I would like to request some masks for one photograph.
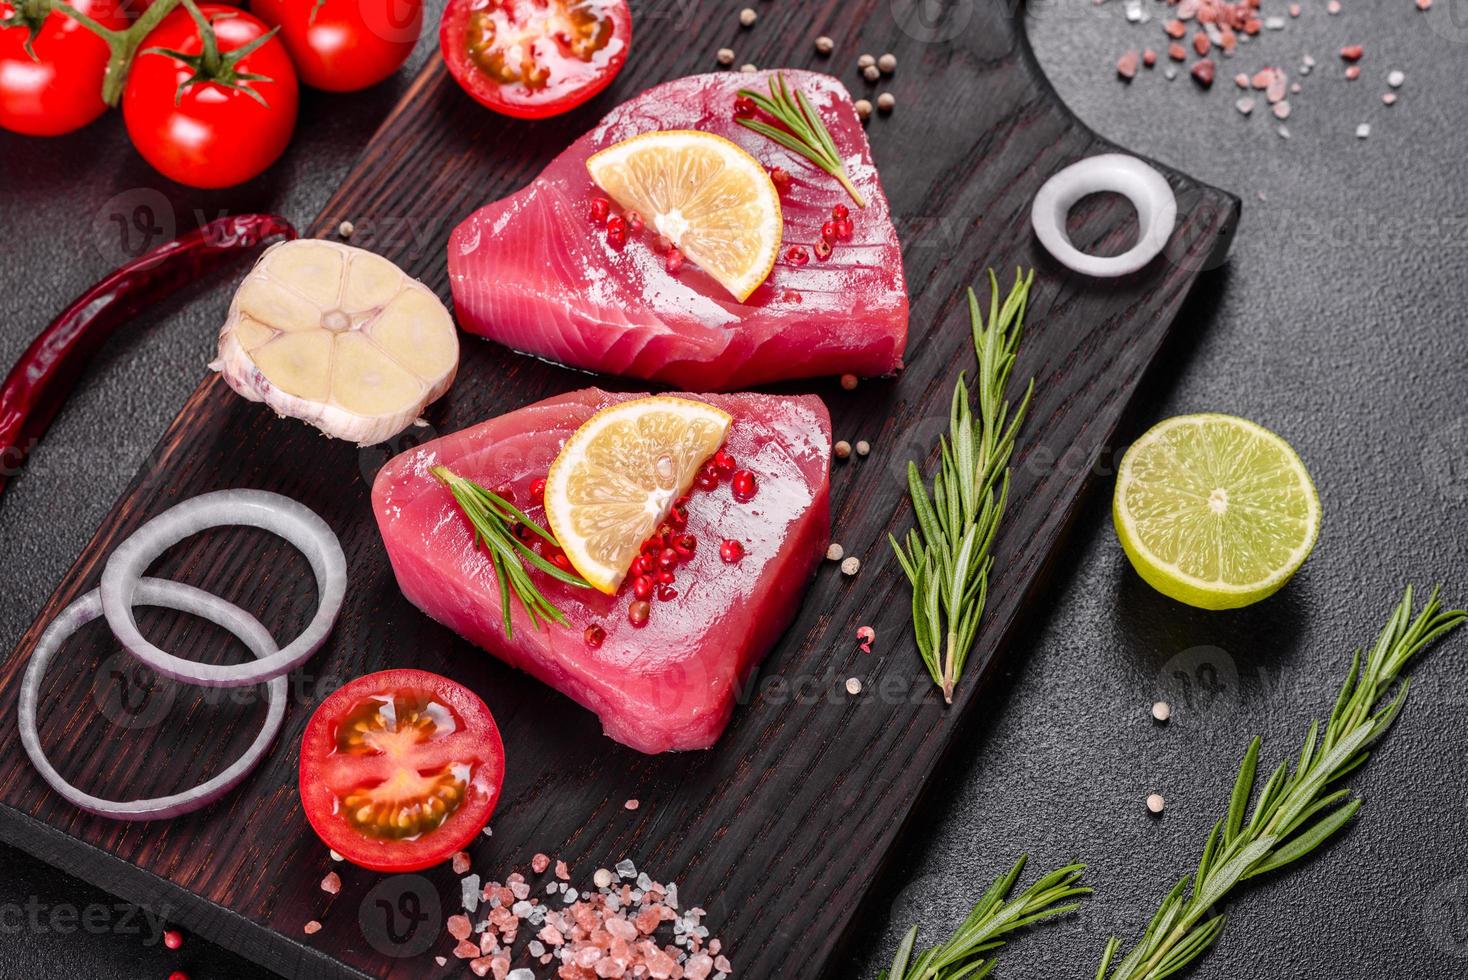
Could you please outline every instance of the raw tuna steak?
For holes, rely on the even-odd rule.
[[[787,70],[786,81],[806,93],[827,125],[867,206],[858,209],[834,179],[784,147],[735,123],[735,91],[744,86],[765,92],[773,72],[707,74],[665,83],[620,106],[555,160],[526,189],[472,213],[452,234],[447,252],[450,281],[461,327],[519,350],[585,369],[664,382],[693,390],[728,390],[781,379],[849,373],[870,377],[900,369],[907,336],[908,308],[899,243],[862,127],[845,87],[830,75]],[[781,256],[769,278],[742,305],[709,276],[689,264],[673,275],[653,248],[650,230],[615,249],[589,217],[590,201],[599,194],[584,165],[592,153],[642,132],[695,128],[731,139],[768,167],[779,166],[792,178],[782,197],[784,226]],[[849,206],[854,233],[823,262],[813,248],[837,204]],[[795,245],[805,249],[804,263],[785,254]]]
[[[683,396],[707,401],[734,415],[725,449],[757,479],[758,491],[749,502],[736,502],[727,479],[711,490],[693,490],[686,530],[698,539],[693,558],[677,567],[676,598],[653,600],[648,624],[639,628],[629,623],[630,587],[613,596],[568,587],[535,571],[530,572],[545,595],[568,616],[571,626],[534,629],[516,603],[512,641],[504,636],[500,596],[491,565],[450,494],[428,471],[440,464],[491,489],[509,487],[529,516],[543,524],[543,512],[530,493],[531,482],[544,477],[565,439],[600,408],[640,395],[610,393],[592,388],[553,398],[436,440],[394,458],[380,472],[373,488],[373,506],[399,585],[409,600],[442,624],[598,713],[608,736],[644,753],[710,747],[730,720],[738,688],[790,623],[829,539],[828,473],[831,444],[829,415],[819,398],[751,394]],[[730,564],[721,555],[721,541],[739,541],[744,557]],[[600,646],[589,645],[584,632],[593,625],[605,631]]]

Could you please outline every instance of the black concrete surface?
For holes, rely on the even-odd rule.
[[[1107,461],[1100,463],[1092,502],[973,732],[973,752],[941,780],[887,880],[843,977],[872,978],[908,924],[921,921],[925,940],[943,935],[1019,852],[1030,852],[1035,870],[1080,857],[1098,894],[1078,915],[1020,938],[1003,956],[999,976],[1089,978],[1108,934],[1138,935],[1169,883],[1188,869],[1226,800],[1236,762],[1251,735],[1264,734],[1269,765],[1295,753],[1309,718],[1326,712],[1355,645],[1368,642],[1405,583],[1445,582],[1449,599],[1468,603],[1468,315],[1468,182],[1464,182],[1467,24],[1462,0],[1441,0],[1425,15],[1408,0],[1350,1],[1337,17],[1314,0],[1281,31],[1267,31],[1222,62],[1213,92],[1145,69],[1129,87],[1115,81],[1113,61],[1128,46],[1165,48],[1159,22],[1128,24],[1123,1],[1051,0],[1029,5],[1031,40],[1060,94],[1094,129],[1240,195],[1246,208],[1231,260],[1203,281],[1122,438],[1174,413],[1211,409],[1246,416],[1285,435],[1312,469],[1327,515],[1315,555],[1283,593],[1250,609],[1214,615],[1181,607],[1149,590],[1131,571],[1110,527]],[[1419,665],[1408,709],[1354,784],[1367,802],[1355,824],[1316,858],[1245,890],[1216,949],[1192,976],[1255,980],[1468,976],[1468,779],[1464,778],[1468,637],[1456,637]],[[271,207],[304,224],[317,211],[406,84],[407,74],[358,96],[306,95],[300,131],[287,157],[268,176],[235,191],[201,194],[166,184],[132,153],[115,118],[60,142],[31,141],[0,133],[0,361],[8,362],[56,309],[136,247],[141,231],[121,229],[145,205],[184,228],[195,214]],[[105,351],[31,462],[0,499],[0,645],[9,649],[196,382],[222,313],[222,284],[205,284]],[[23,854],[0,847],[0,976],[150,979],[182,968],[196,978],[257,978],[260,971],[194,937],[177,953],[163,949],[149,920]],[[1287,140],[1262,104],[1247,118],[1234,109],[1233,74],[1276,65],[1295,73],[1307,53],[1319,63],[1294,96]],[[1366,45],[1360,80],[1346,81],[1336,51],[1347,42]],[[1397,106],[1382,105],[1389,70],[1406,72]],[[1155,726],[1148,709],[1160,697],[1174,704],[1173,722]],[[1141,801],[1154,790],[1168,797],[1166,815],[1150,819]],[[878,4],[865,37],[878,50],[886,5]],[[1286,16],[1285,3],[1265,0],[1265,15]],[[801,896],[791,896],[787,915],[799,921]],[[432,53],[426,35],[414,63]]]

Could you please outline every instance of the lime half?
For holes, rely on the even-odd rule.
[[[1246,606],[1273,594],[1291,578],[1312,550],[1320,527],[1320,505],[1313,483],[1300,458],[1281,437],[1247,420],[1218,413],[1172,417],[1151,429],[1127,451],[1120,466],[1113,503],[1114,522],[1122,547],[1142,579],[1167,596],[1196,607],[1215,610]]]

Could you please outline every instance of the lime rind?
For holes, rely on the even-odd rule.
[[[1310,553],[1318,537],[1321,511],[1317,493],[1301,458],[1277,434],[1246,420],[1222,414],[1197,414],[1168,419],[1147,432],[1126,454],[1119,469],[1112,514],[1121,545],[1138,574],[1158,591],[1186,604],[1213,610],[1243,607],[1266,598],[1287,583]]]

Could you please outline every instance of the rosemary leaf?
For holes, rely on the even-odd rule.
[[[834,140],[825,124],[804,94],[797,89],[792,93],[782,71],[770,81],[768,95],[747,89],[740,89],[738,95],[749,100],[759,109],[779,123],[778,128],[762,120],[737,117],[738,123],[771,139],[804,158],[836,179],[860,208],[864,208],[866,203],[852,182]]]
[[[989,954],[1005,945],[1010,934],[1045,920],[1074,910],[1079,904],[1076,900],[1091,893],[1091,889],[1077,885],[1085,869],[1082,864],[1070,864],[1044,875],[1013,899],[1009,898],[1028,859],[1022,855],[1009,870],[992,884],[966,919],[946,942],[913,957],[919,929],[915,925],[905,934],[890,968],[881,972],[877,980],[975,980],[988,974],[998,962]]]
[[[500,592],[504,628],[507,639],[512,637],[511,595],[517,600],[535,629],[540,629],[542,620],[552,621],[564,627],[569,621],[540,591],[526,571],[525,562],[551,577],[573,587],[590,588],[589,584],[580,576],[562,569],[544,559],[514,534],[514,524],[522,525],[551,545],[558,545],[555,537],[502,497],[440,465],[431,468],[432,475],[448,488],[474,531],[476,544],[484,548],[488,553]]]
[[[1161,980],[1194,963],[1210,949],[1226,925],[1222,914],[1204,919],[1214,907],[1225,902],[1239,883],[1282,868],[1314,851],[1352,821],[1363,802],[1338,782],[1367,761],[1367,748],[1390,728],[1405,701],[1409,682],[1400,673],[1412,658],[1468,619],[1468,611],[1441,609],[1436,588],[1414,619],[1413,590],[1408,586],[1368,656],[1358,650],[1326,724],[1311,722],[1293,770],[1281,762],[1259,793],[1247,823],[1243,817],[1254,789],[1261,739],[1252,740],[1241,764],[1226,816],[1216,825],[1204,848],[1196,875],[1183,877],[1170,892],[1137,945],[1114,969],[1112,965],[1122,943],[1113,936],[1103,949],[1096,980]],[[1387,695],[1401,681],[1395,695]]]
[[[1005,393],[1016,358],[1033,273],[1019,274],[1001,308],[997,278],[990,271],[991,298],[987,323],[972,288],[968,292],[972,339],[978,362],[975,392],[970,392],[965,375],[960,374],[951,399],[949,435],[939,440],[939,463],[929,495],[916,462],[909,462],[908,478],[916,528],[908,533],[905,545],[888,536],[914,592],[914,631],[920,657],[949,704],[976,638],[987,600],[988,578],[993,562],[991,551],[1008,499],[1010,484],[1009,463],[1018,433],[1034,393],[1033,379],[1013,411]]]

